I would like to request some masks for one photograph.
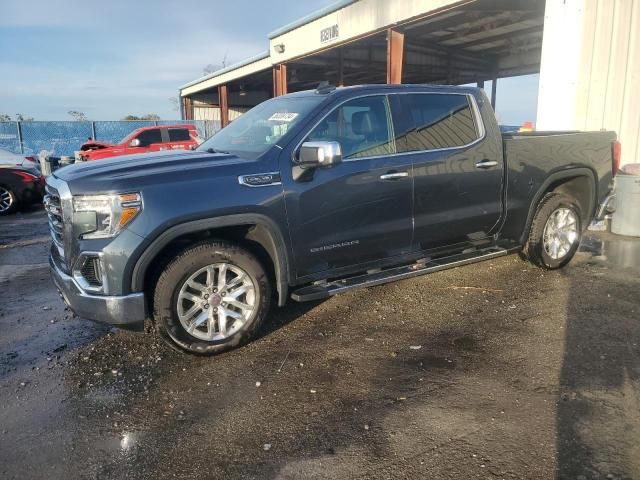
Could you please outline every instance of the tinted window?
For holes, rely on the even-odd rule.
[[[189,141],[190,139],[189,130],[187,129],[169,129],[169,141],[171,142],[184,141]]]
[[[369,96],[355,99],[347,102],[336,108],[316,126],[304,141],[338,141],[341,145],[344,159],[381,155],[393,153],[393,143],[390,138],[389,117],[387,103],[384,96]]]
[[[428,94],[411,94],[407,95],[400,95],[403,106],[404,118],[397,122],[397,151],[416,151],[463,146],[475,141],[479,137],[476,126],[473,113],[466,95]]]
[[[137,137],[140,141],[142,146],[150,145],[151,144],[162,143],[162,141],[160,129],[153,129],[151,130],[147,130],[140,133]]]

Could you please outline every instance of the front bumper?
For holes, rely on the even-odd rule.
[[[122,296],[104,296],[87,294],[76,284],[73,278],[59,269],[50,255],[49,259],[51,275],[54,282],[65,302],[74,313],[83,318],[113,325],[122,328],[139,331],[143,330],[146,313],[146,304],[143,292]]]

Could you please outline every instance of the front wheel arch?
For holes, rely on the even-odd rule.
[[[253,252],[264,264],[271,263],[267,268],[272,267],[273,278],[278,296],[278,305],[283,306],[286,302],[288,295],[290,264],[284,237],[273,221],[264,215],[254,214],[239,214],[182,223],[169,228],[156,237],[145,249],[134,264],[131,276],[131,291],[137,292],[148,290],[161,267],[167,263],[170,258],[189,246],[206,239],[217,238],[246,243],[245,247],[251,250],[253,245]]]

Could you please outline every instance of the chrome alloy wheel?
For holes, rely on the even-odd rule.
[[[11,207],[13,203],[14,199],[9,190],[3,187],[0,187],[0,212],[4,212],[8,211]]]
[[[566,208],[557,208],[549,217],[544,228],[543,239],[544,250],[553,260],[559,260],[567,255],[579,237],[578,230],[578,221],[576,213],[572,209]]]
[[[251,317],[257,307],[256,288],[249,274],[242,269],[229,263],[216,263],[199,269],[186,280],[179,291],[177,303],[177,311],[179,320],[186,331],[196,338],[208,341],[224,340],[235,334]]]

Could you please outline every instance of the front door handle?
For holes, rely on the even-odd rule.
[[[406,177],[410,174],[409,173],[405,171],[401,172],[391,172],[384,174],[379,177],[382,180],[392,180],[401,178]]]
[[[475,167],[481,169],[487,169],[495,167],[498,165],[498,161],[483,160],[475,164]]]

